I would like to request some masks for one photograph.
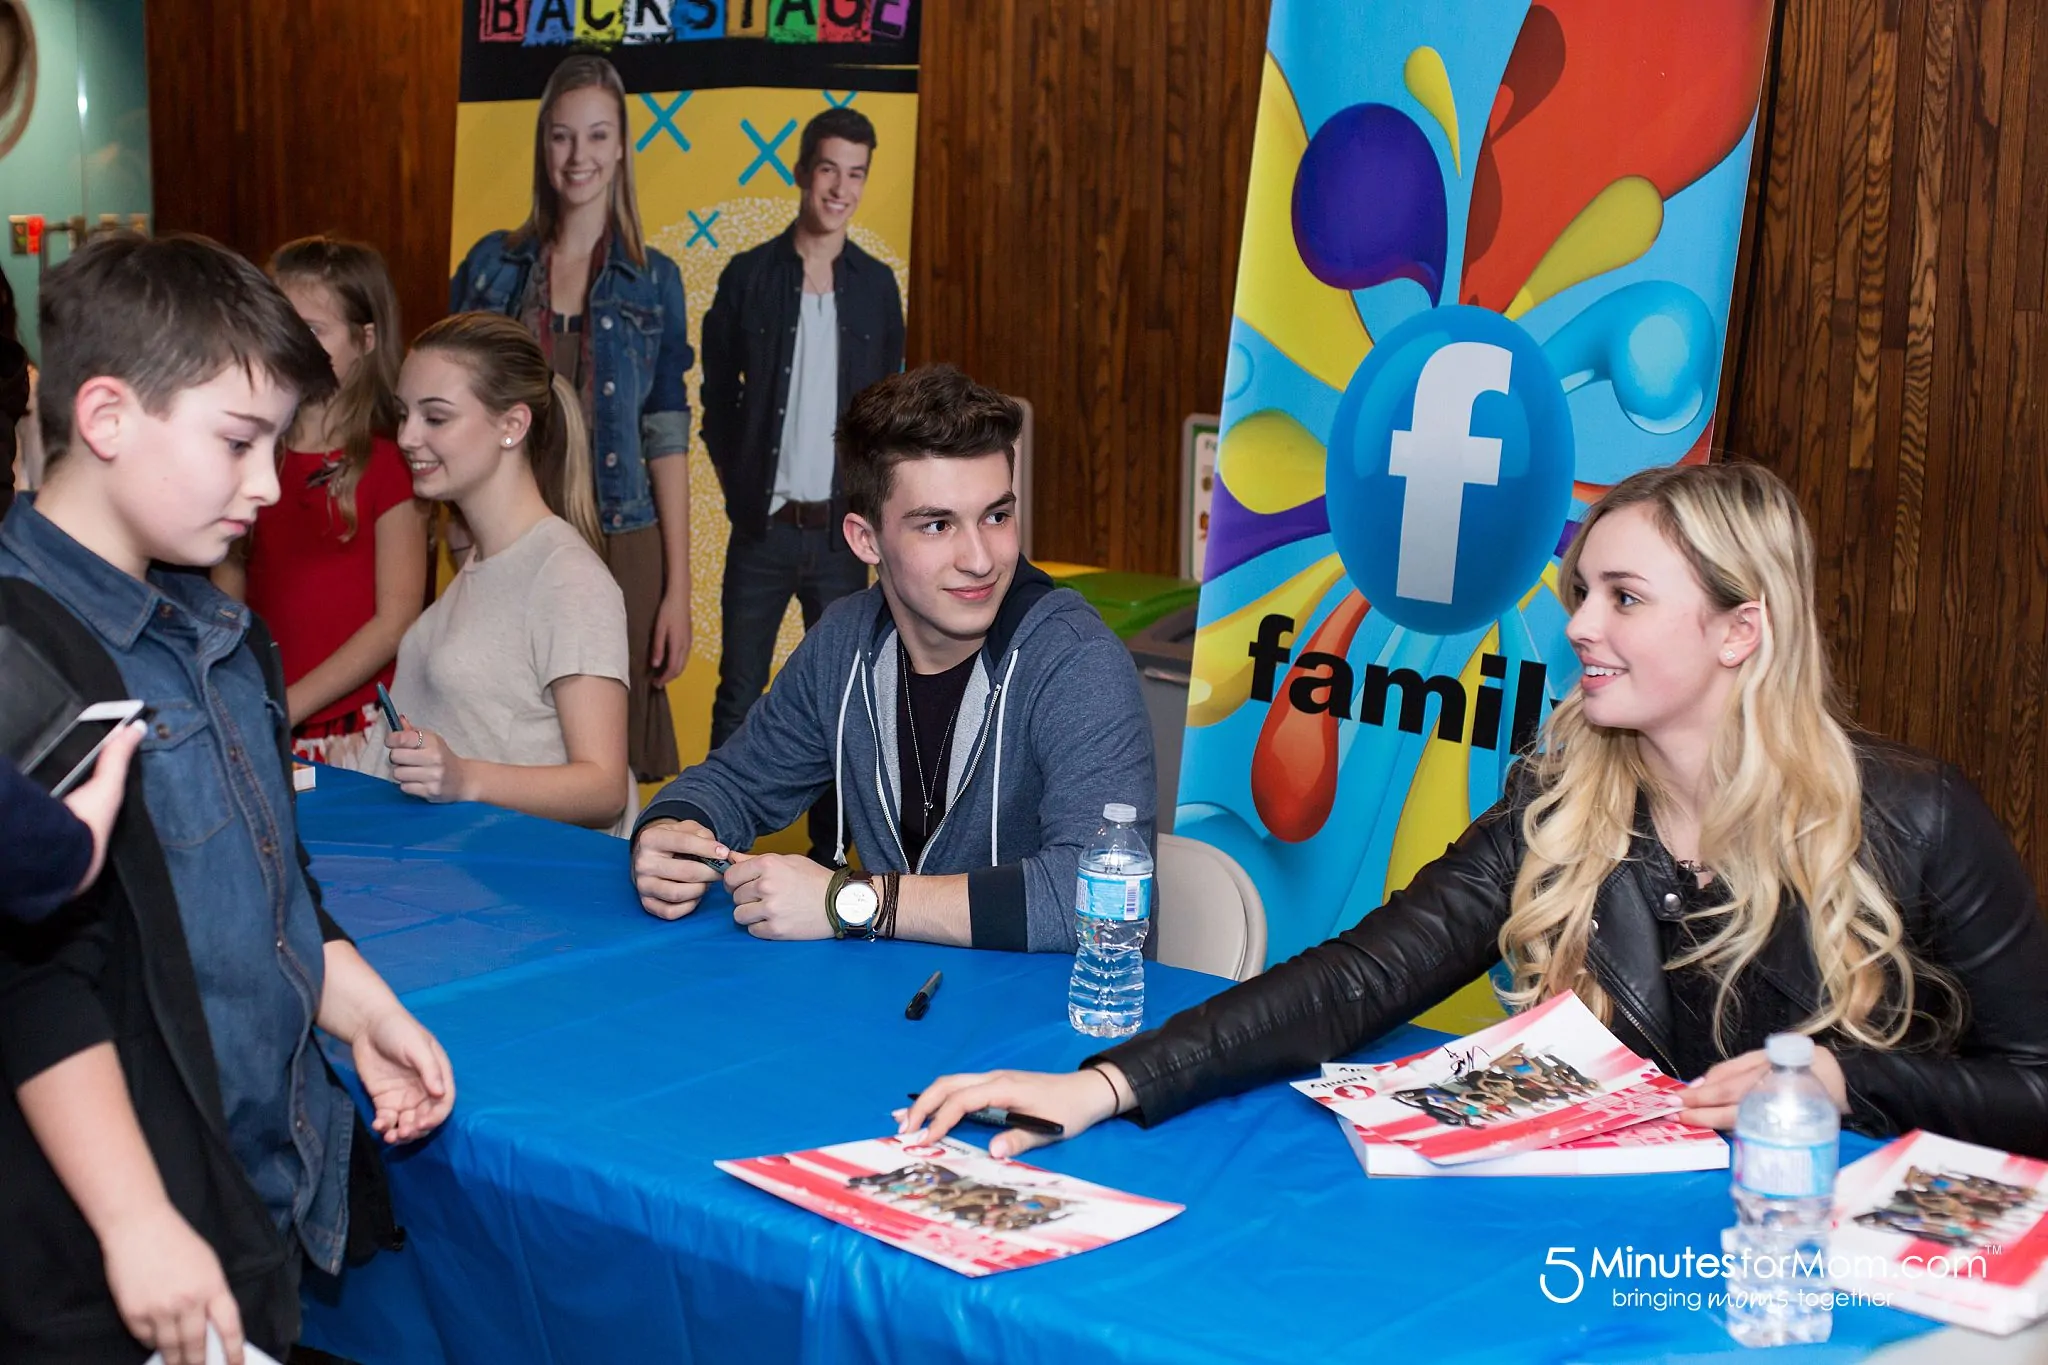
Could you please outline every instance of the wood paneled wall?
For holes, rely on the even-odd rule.
[[[398,291],[404,333],[409,337],[446,313],[460,30],[460,0],[302,0],[286,5],[236,0],[146,6],[155,220],[161,229],[203,232],[262,262],[284,240],[325,230],[372,243],[385,252]]]
[[[1179,440],[1184,417],[1219,406],[1268,10],[1267,0],[1218,5],[1192,0],[945,0],[925,8],[921,124],[909,323],[912,360],[952,360],[978,379],[1031,400],[1035,417],[1033,539],[1037,557],[1172,573],[1178,561]]]
[[[1177,564],[1179,439],[1183,417],[1219,405],[1268,0],[1230,6],[1112,0],[951,0],[926,6],[909,328],[913,361],[945,359],[1033,403],[1037,427],[1035,550],[1038,556],[1165,572]],[[219,0],[205,6],[151,6],[149,74],[158,225],[210,234],[259,260],[289,237],[328,229],[379,244],[390,262],[410,335],[445,311],[460,0],[311,0],[285,7]]]
[[[2048,230],[2048,5],[2010,0],[1784,0],[1759,161],[1759,193],[1739,277],[1721,442],[1776,466],[1800,491],[1821,543],[1821,606],[1852,712],[1866,724],[1960,763],[2012,831],[2040,884],[2048,884],[2048,449]],[[1176,558],[1179,425],[1186,413],[1214,410],[1220,395],[1267,5],[1170,0],[936,0],[927,7],[910,321],[913,359],[947,359],[1035,404],[1037,426],[1037,554],[1128,569],[1170,571]],[[289,236],[330,227],[385,246],[412,332],[444,307],[459,0],[305,0],[294,6],[217,3],[149,7],[151,104],[158,222],[208,232],[258,256]]]
[[[2048,885],[2048,758],[2041,693],[2048,680],[2048,333],[2048,6],[2016,0],[1789,0],[1782,10],[1741,330],[1731,343],[1732,405],[1724,414],[1724,445],[1774,466],[1799,492],[1819,541],[1819,606],[1851,712],[1870,729],[1921,746],[1961,765],[2009,827],[2040,885]]]

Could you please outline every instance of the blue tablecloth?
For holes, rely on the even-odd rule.
[[[720,906],[671,925],[642,914],[628,886],[624,843],[480,806],[426,807],[385,784],[323,769],[299,816],[331,909],[449,1050],[460,1100],[446,1128],[388,1163],[410,1247],[307,1291],[307,1342],[373,1365],[535,1362],[869,1362],[1168,1365],[1247,1361],[1749,1361],[1702,1303],[1716,1279],[1593,1278],[1572,1303],[1550,1302],[1539,1281],[1554,1247],[1585,1270],[1596,1252],[1712,1253],[1731,1214],[1725,1173],[1572,1179],[1366,1180],[1328,1117],[1281,1085],[1206,1107],[1149,1132],[1119,1121],[1033,1155],[1044,1166],[1188,1206],[1180,1217],[1136,1239],[1061,1262],[974,1281],[807,1214],[716,1170],[711,1162],[879,1135],[905,1094],[942,1072],[999,1066],[1069,1068],[1093,1049],[1064,1023],[1065,960],[903,943],[761,944],[735,928]],[[1884,1309],[1838,1310],[1833,1343],[1773,1358],[1845,1361],[1931,1325]],[[1157,1019],[1227,984],[1194,972],[1151,967],[1148,1005]],[[906,999],[935,967],[946,982],[924,1022],[903,1019]],[[1431,1036],[1410,1026],[1362,1055],[1398,1056]],[[1551,1268],[1550,1291],[1568,1294],[1572,1273]]]

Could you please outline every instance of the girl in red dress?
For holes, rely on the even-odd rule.
[[[356,744],[376,706],[375,685],[390,682],[400,639],[425,606],[428,566],[427,522],[399,450],[391,439],[399,419],[395,393],[401,336],[394,290],[380,253],[366,245],[318,236],[288,242],[271,258],[270,272],[329,354],[341,388],[330,401],[302,407],[279,452],[280,500],[259,513],[246,556],[246,602],[268,625],[281,650],[296,750],[303,759],[334,761]]]

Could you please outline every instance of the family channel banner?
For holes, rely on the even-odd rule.
[[[1770,0],[1689,0],[1684,4],[1479,0],[1275,0],[1257,118],[1176,828],[1231,852],[1262,889],[1274,962],[1353,923],[1382,903],[1498,797],[1511,757],[1578,677],[1555,574],[1580,515],[1605,488],[1640,468],[1707,457],[1772,7]]]
[[[601,52],[616,66],[628,95],[628,133],[646,242],[678,264],[684,282],[691,344],[696,347],[721,272],[732,256],[781,232],[797,215],[795,166],[803,123],[830,106],[851,106],[874,122],[878,143],[850,238],[895,271],[907,306],[917,119],[918,53],[923,0],[465,0],[450,272],[485,233],[522,224],[530,207],[538,100],[555,66],[572,52]],[[702,758],[720,648],[719,596],[728,530],[721,491],[699,442],[691,457],[692,656],[683,676],[668,689],[684,765]],[[801,636],[801,620],[792,604],[778,644],[778,665]],[[695,413],[700,373],[693,369],[687,384]]]

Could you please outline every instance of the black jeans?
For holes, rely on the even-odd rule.
[[[735,528],[729,536],[721,593],[722,639],[719,682],[712,707],[710,747],[716,749],[737,731],[750,708],[768,686],[775,642],[789,599],[796,597],[807,630],[833,601],[867,588],[869,567],[853,555],[837,526],[803,530],[772,519],[763,538],[751,538]],[[836,794],[828,787],[810,812],[808,827],[813,858],[828,863],[835,844]]]

